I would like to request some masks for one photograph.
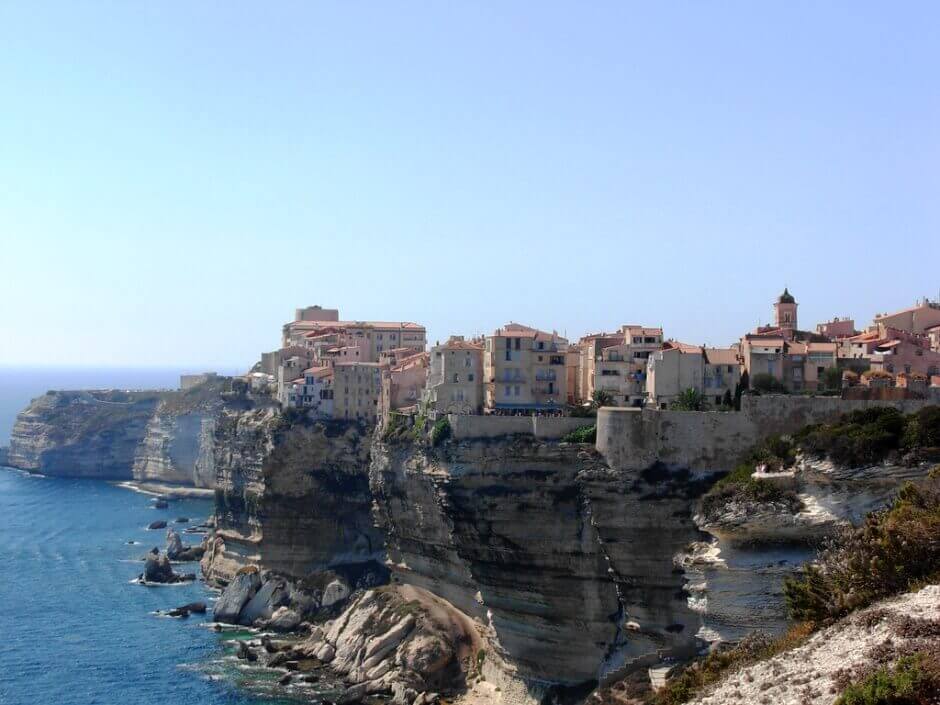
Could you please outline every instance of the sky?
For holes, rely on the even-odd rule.
[[[344,319],[414,320],[427,326],[430,341],[489,331],[510,320],[578,336],[628,323],[663,326],[667,338],[725,346],[772,316],[772,302],[786,285],[797,298],[802,329],[839,314],[867,324],[876,312],[903,308],[940,290],[940,3],[812,2],[463,2],[37,2],[0,2],[0,365],[247,367],[279,343],[280,326],[302,305],[338,306]]]

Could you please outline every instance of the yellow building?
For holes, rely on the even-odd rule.
[[[566,356],[568,341],[555,332],[549,333],[517,323],[510,323],[486,337],[484,354],[485,404],[487,409],[497,411],[532,411],[557,409],[563,407],[567,400],[567,377]]]

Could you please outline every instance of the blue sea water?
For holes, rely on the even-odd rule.
[[[294,702],[273,685],[278,674],[251,668],[233,658],[231,638],[247,635],[239,632],[216,633],[205,626],[207,615],[196,615],[184,620],[156,616],[152,613],[199,600],[211,604],[212,595],[202,582],[150,588],[130,583],[144,568],[139,558],[154,546],[165,547],[165,532],[145,529],[151,521],[185,516],[200,524],[211,512],[211,500],[191,499],[172,501],[167,510],[156,510],[150,497],[102,481],[39,477],[0,467],[0,705],[184,705],[255,705]],[[121,370],[0,368],[0,444],[6,443],[16,414],[34,397],[48,389],[176,387],[180,370]],[[198,563],[177,566],[178,572],[198,572]],[[202,540],[198,534],[183,534],[187,544]]]
[[[143,568],[138,558],[154,545],[164,546],[164,531],[146,531],[149,522],[185,516],[200,522],[211,512],[209,500],[180,500],[171,502],[168,510],[155,510],[149,497],[100,481],[37,477],[2,468],[0,476],[0,700],[3,705],[94,705],[192,703],[243,705],[276,702],[270,698],[254,697],[238,683],[250,674],[238,670],[239,663],[225,656],[224,636],[204,627],[205,616],[195,615],[185,620],[155,616],[153,612],[212,597],[200,582],[176,586],[146,587],[130,583]],[[196,572],[198,564],[177,566],[178,571]],[[199,541],[197,534],[183,535],[187,542]]]

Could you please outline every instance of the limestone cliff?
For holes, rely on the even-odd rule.
[[[131,479],[136,451],[145,435],[148,423],[161,397],[157,392],[87,391],[75,392],[51,391],[33,400],[27,408],[18,415],[11,437],[8,462],[11,466],[48,475],[109,479]]]
[[[658,660],[664,654],[682,655],[693,651],[701,617],[689,606],[681,572],[674,569],[672,556],[698,536],[688,508],[702,484],[689,473],[673,473],[658,466],[643,471],[611,469],[590,445],[541,441],[521,436],[446,442],[438,448],[375,440],[370,475],[377,521],[386,538],[389,565],[396,581],[419,586],[446,600],[487,627],[492,651],[526,684],[533,698],[552,685],[577,686],[609,677],[625,667]]]
[[[223,410],[243,410],[251,407],[252,402],[244,396],[231,392],[228,378],[215,378],[202,385],[182,391],[164,394],[148,424],[145,435],[135,454],[133,472],[134,480],[210,488],[215,486],[214,446],[215,426]]]
[[[224,412],[217,421],[214,440],[214,462],[216,473],[216,531],[209,541],[202,567],[209,581],[227,583],[238,569],[250,563],[287,576],[304,577],[310,573],[339,565],[361,564],[382,559],[382,538],[373,525],[368,477],[369,437],[367,428],[349,422],[313,422],[302,417],[287,417],[272,408],[240,412]]]

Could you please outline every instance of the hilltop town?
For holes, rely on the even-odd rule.
[[[756,328],[727,348],[705,347],[666,338],[663,328],[630,324],[611,332],[594,333],[572,342],[558,334],[511,322],[481,337],[453,336],[428,348],[425,327],[415,322],[343,321],[338,310],[314,306],[297,309],[293,320],[282,327],[280,348],[264,354],[244,380],[255,393],[272,395],[283,408],[303,409],[313,417],[384,423],[394,414],[421,414],[432,419],[445,414],[478,415],[577,415],[600,406],[698,410],[730,410],[738,407],[743,393],[780,393],[840,396],[847,399],[886,400],[940,398],[940,303],[924,299],[907,309],[877,315],[867,328],[858,331],[854,319],[838,317],[807,330],[799,328],[797,300],[786,288],[773,304],[773,324]],[[205,376],[185,377],[184,387],[201,381]]]

